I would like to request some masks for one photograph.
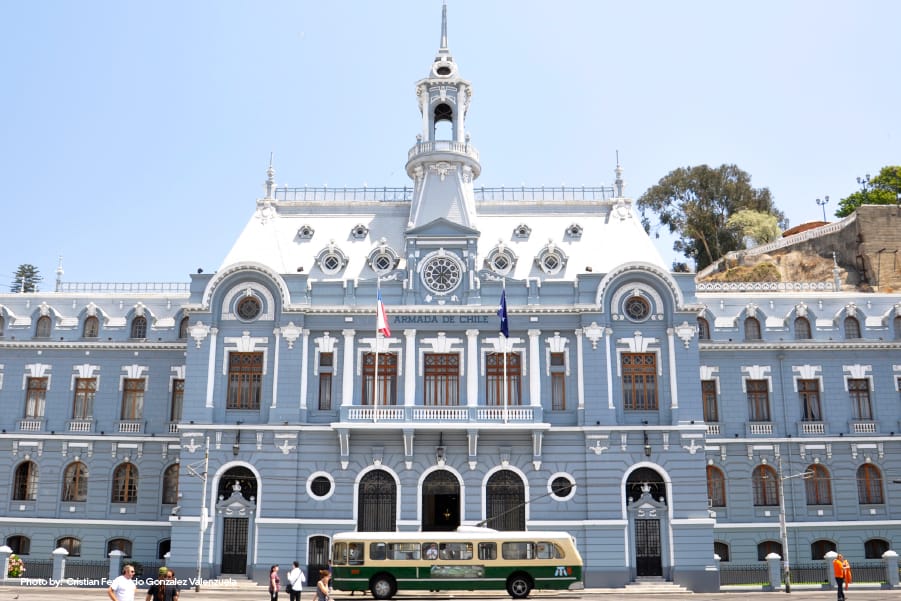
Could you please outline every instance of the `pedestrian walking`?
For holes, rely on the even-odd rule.
[[[842,554],[838,554],[833,561],[833,569],[837,587],[837,601],[845,601],[845,585],[844,587],[845,579],[845,561]]]
[[[136,586],[134,579],[135,571],[134,567],[130,564],[126,564],[121,575],[114,579],[107,590],[108,595],[111,601],[134,601]]]

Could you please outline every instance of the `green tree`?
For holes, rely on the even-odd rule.
[[[779,226],[777,215],[770,213],[746,209],[742,209],[730,216],[726,224],[728,228],[737,230],[743,238],[749,240],[754,245],[761,245],[774,241],[781,235],[782,231]]]
[[[743,248],[743,234],[741,230],[727,225],[729,218],[742,209],[775,215],[778,225],[785,227],[785,215],[774,206],[770,192],[767,188],[756,189],[752,187],[750,175],[736,166],[724,164],[716,168],[704,165],[676,169],[665,176],[638,199],[637,206],[641,212],[643,224],[647,232],[664,227],[678,236],[672,248],[695,262],[696,268],[701,270],[729,252]],[[649,216],[656,216],[658,223],[653,225]]]
[[[860,205],[867,204],[885,205],[899,203],[901,199],[901,166],[885,166],[880,171],[878,175],[872,178],[868,174],[863,178],[858,177],[857,182],[862,188],[858,191],[853,193],[840,201],[835,214],[838,217],[845,217],[854,212]]]
[[[39,272],[38,268],[30,264],[21,264],[17,269],[13,276],[13,282],[10,289],[13,293],[26,292],[36,292],[38,289],[38,285],[43,279]]]

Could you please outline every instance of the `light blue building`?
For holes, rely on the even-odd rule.
[[[789,554],[806,560],[837,545],[852,559],[892,548],[901,532],[901,511],[892,507],[891,476],[901,474],[899,383],[901,379],[901,298],[888,293],[836,291],[832,281],[793,291],[710,285],[697,291],[694,274],[670,272],[640,225],[617,165],[614,188],[478,188],[482,164],[465,125],[472,89],[452,59],[443,18],[439,50],[416,90],[420,111],[417,138],[406,159],[409,188],[299,189],[277,187],[273,168],[245,228],[215,273],[191,275],[190,285],[91,288],[59,282],[55,292],[0,295],[0,452],[11,458],[0,469],[12,492],[0,515],[2,538],[19,553],[43,558],[60,545],[80,557],[101,558],[116,547],[145,562],[162,557],[181,575],[245,574],[263,582],[271,564],[298,560],[310,569],[326,564],[331,535],[346,530],[445,530],[482,523],[499,529],[566,530],[575,536],[584,558],[586,586],[623,586],[641,576],[657,576],[702,592],[719,588],[714,550],[723,561],[752,562],[781,546],[779,493],[784,492]],[[509,335],[501,335],[498,306],[505,295]],[[377,329],[376,308],[379,294],[387,312],[386,328]]]

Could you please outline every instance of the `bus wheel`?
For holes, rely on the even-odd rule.
[[[529,576],[523,573],[517,573],[510,576],[507,581],[507,590],[511,597],[515,599],[519,599],[526,598],[529,594],[532,588],[532,582]]]
[[[386,600],[391,598],[396,591],[396,583],[393,578],[393,577],[387,574],[378,574],[371,579],[369,588],[374,598],[380,600]]]

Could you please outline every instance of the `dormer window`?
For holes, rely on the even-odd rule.
[[[566,235],[573,239],[580,239],[582,235],[583,229],[579,224],[575,223],[571,225],[566,229]]]
[[[547,275],[553,275],[559,273],[565,266],[567,258],[563,253],[553,242],[549,242],[541,251],[535,260],[539,268]]]
[[[341,271],[347,264],[347,258],[345,254],[334,245],[334,241],[331,241],[328,247],[322,250],[317,256],[316,261],[322,271],[329,275],[334,275]]]
[[[352,228],[351,233],[352,238],[356,240],[362,240],[366,238],[369,232],[369,230],[365,225],[361,224],[357,224]]]
[[[519,225],[514,228],[513,234],[514,238],[521,239],[528,239],[531,233],[531,228],[524,223]]]
[[[309,225],[302,225],[298,230],[297,234],[300,239],[308,240],[312,238],[314,234],[315,230]]]
[[[489,252],[485,260],[486,265],[490,270],[499,275],[506,275],[511,272],[516,263],[517,258],[511,250],[502,244],[499,244]]]
[[[392,271],[398,265],[399,258],[396,252],[386,244],[383,238],[378,247],[372,250],[368,257],[368,263],[371,269],[379,275],[385,275]]]

